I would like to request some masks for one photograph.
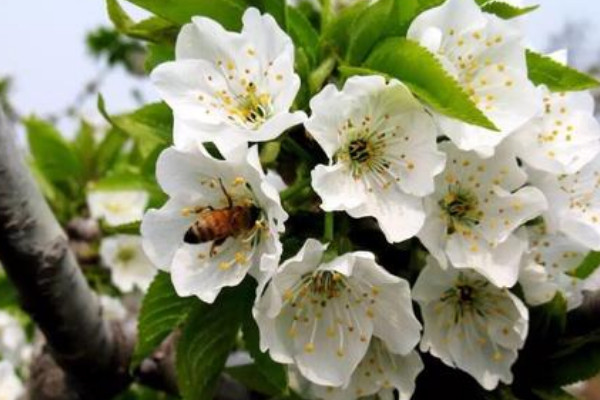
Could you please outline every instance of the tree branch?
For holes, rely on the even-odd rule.
[[[47,342],[44,351],[33,363],[29,385],[31,398],[37,400],[103,400],[111,398],[126,389],[133,379],[128,372],[134,339],[132,332],[126,332],[120,324],[105,322],[96,296],[89,287],[69,246],[68,239],[38,189],[16,145],[14,132],[0,107],[0,260],[8,276],[17,289],[22,307],[32,318],[43,333]],[[175,372],[174,351],[177,333],[169,336],[154,354],[143,362],[134,379],[145,385],[174,394],[178,391]],[[248,400],[248,393],[244,387],[226,377],[222,377],[216,398],[222,400]]]
[[[68,245],[68,240],[36,186],[15,143],[15,133],[0,109],[0,259],[8,276],[17,288],[23,308],[28,312],[45,335],[51,355],[64,370],[70,387],[79,398],[92,399],[109,398],[120,391],[129,381],[127,370],[130,346],[119,328],[114,329],[103,320],[99,303],[87,284]]]

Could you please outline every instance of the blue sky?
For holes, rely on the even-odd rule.
[[[71,104],[86,82],[97,75],[102,68],[101,64],[86,55],[84,40],[85,33],[96,27],[110,24],[106,15],[104,0],[0,0],[0,76],[9,75],[15,79],[15,88],[12,99],[18,111],[25,115],[36,113],[43,115],[56,112]],[[600,49],[600,30],[594,28],[600,25],[600,2],[596,0],[539,0],[541,8],[528,18],[527,27],[531,44],[540,49],[546,48],[548,37],[562,28],[567,21],[581,21],[589,24],[590,30],[588,48]],[[102,88],[110,111],[127,110],[135,105],[130,95],[132,88],[141,89],[147,98],[154,98],[155,93],[145,80],[131,77],[118,69],[109,76]],[[95,113],[95,98],[84,105],[84,113],[93,117]],[[127,8],[138,16],[144,15],[131,6]],[[70,126],[62,125],[67,131]]]

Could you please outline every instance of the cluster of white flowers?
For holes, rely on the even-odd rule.
[[[19,400],[25,397],[25,388],[21,380],[17,375],[13,366],[9,361],[3,360],[5,361],[0,361],[0,400]]]
[[[582,291],[597,289],[588,281],[574,277],[573,272],[590,250],[600,250],[600,127],[593,117],[593,100],[587,92],[554,93],[529,81],[520,25],[483,12],[474,0],[450,0],[423,13],[412,22],[407,36],[430,50],[499,131],[480,128],[439,114],[423,105],[402,82],[377,76],[349,77],[341,88],[331,83],[310,101],[311,116],[290,109],[301,84],[294,70],[294,46],[272,17],[251,8],[244,14],[242,33],[230,32],[208,18],[198,17],[183,28],[177,40],[176,59],[153,70],[152,80],[175,114],[174,146],[164,151],[157,162],[157,180],[169,199],[161,209],[146,212],[141,226],[144,252],[158,268],[170,272],[177,293],[212,303],[224,287],[238,285],[248,273],[260,283],[253,314],[260,329],[261,349],[308,380],[310,396],[323,399],[352,399],[379,394],[383,398],[396,388],[402,399],[410,399],[423,366],[416,347],[473,376],[486,390],[512,381],[511,368],[526,340],[529,319],[527,306],[509,290],[520,281],[530,306],[550,301],[560,291],[573,309],[582,302]],[[281,264],[282,245],[279,239],[288,216],[260,163],[256,143],[275,139],[289,128],[302,123],[328,157],[328,165],[317,165],[312,172],[312,187],[321,199],[324,212],[343,211],[353,218],[375,217],[389,244],[417,237],[430,255],[412,291],[406,281],[387,272],[370,252],[328,253],[327,246],[310,238],[296,255]],[[108,242],[104,252],[113,265],[125,262]],[[203,145],[212,141],[223,156],[215,159]],[[118,287],[127,290],[136,283],[122,274]],[[412,298],[420,304],[423,328],[413,312]],[[141,269],[141,257],[131,256],[130,269]]]
[[[110,269],[112,282],[122,293],[129,293],[136,289],[145,292],[157,271],[145,254],[142,248],[142,238],[138,235],[130,235],[120,234],[103,238],[99,249],[101,261],[104,266]],[[87,198],[88,207],[92,218],[103,221],[110,227],[118,226],[136,222],[141,220],[149,201],[149,194],[143,190],[95,190],[89,192]]]
[[[28,366],[31,360],[32,354],[32,346],[28,343],[25,332],[19,320],[10,314],[4,311],[0,311],[0,400],[20,400],[25,393],[25,389],[23,384],[16,371],[24,371]]]

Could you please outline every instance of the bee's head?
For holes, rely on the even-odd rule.
[[[262,213],[262,210],[258,207],[254,205],[251,205],[249,208],[249,214],[251,218],[252,221],[257,221],[260,217]]]

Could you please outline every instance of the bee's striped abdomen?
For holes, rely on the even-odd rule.
[[[184,242],[191,244],[196,244],[223,239],[231,235],[231,229],[229,221],[230,217],[230,210],[225,209],[223,210],[216,210],[199,215],[198,217],[186,232],[184,238]]]

